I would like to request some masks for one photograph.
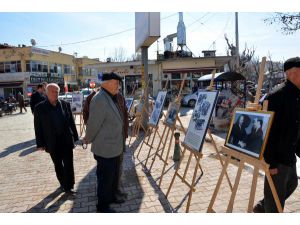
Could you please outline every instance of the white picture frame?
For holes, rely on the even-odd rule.
[[[83,107],[83,93],[74,93],[73,91],[72,96],[71,107],[71,111],[74,113],[82,113]]]
[[[125,103],[127,108],[127,112],[129,113],[133,104],[134,100],[134,98],[132,97],[130,98],[125,98]]]
[[[176,123],[176,117],[180,109],[180,103],[172,102],[171,102],[168,107],[167,114],[166,112],[166,117],[164,122],[170,127],[174,127]]]
[[[157,126],[160,118],[161,113],[163,108],[167,93],[167,91],[159,91],[159,92],[156,99],[153,110],[150,117],[149,122],[150,125]]]
[[[201,152],[202,147],[208,127],[209,123],[217,101],[218,93],[220,93],[216,90],[211,91],[205,90],[199,90],[198,92],[197,101],[191,118],[189,124],[186,135],[184,139],[183,144],[187,146],[191,149],[198,152]]]

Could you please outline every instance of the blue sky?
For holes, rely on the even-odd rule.
[[[6,43],[14,45],[21,44],[30,45],[30,39],[33,38],[37,41],[37,46],[47,46],[42,48],[57,51],[59,45],[63,48],[62,52],[69,54],[78,53],[78,56],[87,56],[91,58],[99,58],[104,61],[107,57],[113,56],[115,49],[120,48],[125,49],[125,53],[129,57],[134,54],[135,36],[134,12],[108,12],[94,13],[90,12],[84,13],[48,13],[44,12],[40,13],[0,12],[0,24],[1,30],[0,43]],[[300,31],[292,35],[286,35],[282,34],[278,25],[269,25],[263,22],[263,19],[269,17],[273,13],[239,13],[240,50],[244,48],[245,44],[250,48],[254,47],[257,57],[268,56],[269,52],[274,60],[283,60],[298,55],[300,51]],[[231,43],[235,43],[234,12],[183,12],[184,22],[187,29],[187,45],[196,56],[202,55],[202,50],[211,50],[215,47],[217,51],[217,55],[225,55],[227,45],[224,38],[224,33],[226,33]],[[158,44],[160,53],[163,53],[163,38],[167,35],[176,32],[178,20],[178,12],[161,12],[161,37]],[[81,41],[113,34],[124,30],[130,30],[121,34],[79,44],[63,45],[67,43]],[[155,58],[157,49],[157,42],[149,48],[149,58]]]

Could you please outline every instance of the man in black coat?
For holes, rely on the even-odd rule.
[[[250,134],[248,136],[247,134],[246,143],[246,149],[258,154],[260,154],[262,145],[263,143],[263,132],[262,130],[263,122],[261,119],[255,118],[253,120],[253,126]]]
[[[34,114],[34,109],[37,104],[45,100],[46,98],[46,96],[44,94],[44,85],[42,84],[38,84],[37,86],[37,90],[33,93],[30,99],[30,105],[32,113]]]
[[[296,166],[296,155],[300,157],[300,73],[300,57],[296,57],[287,60],[284,64],[284,70],[286,74],[287,80],[281,87],[267,97],[268,102],[268,110],[275,112],[274,118],[265,150],[264,155],[265,161],[270,165],[269,170],[277,192],[280,201],[283,209],[286,200],[295,190],[298,185],[298,180]],[[259,202],[253,209],[254,212],[276,212],[278,211],[267,180],[265,177],[264,190],[264,199]]]
[[[41,102],[35,107],[34,114],[34,122],[37,150],[43,150],[49,153],[54,164],[56,175],[62,190],[71,195],[76,193],[72,191],[75,181],[74,177],[73,154],[74,142],[78,140],[78,135],[75,124],[70,105],[68,102],[62,100],[58,100],[59,86],[54,83],[49,83],[46,88],[47,100]]]

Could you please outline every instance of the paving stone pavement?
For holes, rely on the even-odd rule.
[[[70,198],[57,190],[59,184],[56,178],[53,165],[48,153],[35,150],[35,141],[33,125],[33,117],[29,111],[22,114],[17,113],[0,118],[0,212],[95,212],[96,208],[96,188],[95,161],[90,151],[90,145],[86,151],[79,147],[74,148],[75,189],[78,193],[76,198]],[[159,138],[154,139],[154,148],[146,166],[145,161],[149,151],[148,145],[143,145],[138,158],[136,157],[142,143],[142,138],[137,139],[133,138],[133,146],[127,147],[124,157],[122,181],[124,191],[128,193],[128,199],[125,203],[112,205],[113,208],[120,212],[140,212],[144,213],[185,212],[187,201],[188,187],[177,177],[168,197],[165,196],[174,173],[174,163],[172,159],[174,143],[172,143],[168,163],[160,188],[158,184],[164,163],[156,157],[150,173],[149,170],[155,150],[159,142]],[[213,192],[221,172],[221,165],[210,142],[205,142],[202,151],[203,157],[200,161],[203,171],[203,175],[195,187],[190,207],[192,213],[206,212]],[[252,178],[252,167],[246,165],[242,175],[234,206],[233,212],[246,212]],[[230,190],[227,182],[224,178],[222,185],[214,206],[216,212],[225,212],[230,198]],[[299,186],[286,203],[285,212],[300,212],[300,193]],[[258,181],[255,202],[263,197],[263,174],[260,174]],[[232,183],[234,182],[237,166],[232,164],[227,169]],[[187,173],[187,178],[191,179],[193,175],[193,169],[196,161],[192,159],[191,168]],[[213,136],[219,147],[225,142],[223,138]],[[189,115],[181,117],[183,124],[187,127],[189,120]],[[187,162],[188,154],[186,154],[180,170],[182,173]],[[160,122],[159,133],[162,134],[163,126]],[[179,138],[183,141],[183,133]]]

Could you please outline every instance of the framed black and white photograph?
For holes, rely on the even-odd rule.
[[[174,126],[176,121],[176,117],[179,111],[180,107],[180,103],[172,102],[169,105],[168,110],[166,116],[165,122],[169,127]]]
[[[72,93],[72,96],[71,109],[73,113],[81,113],[83,109],[83,94],[81,93]]]
[[[164,104],[166,97],[167,91],[160,91],[157,96],[153,110],[151,114],[151,116],[149,120],[149,124],[156,126],[158,126],[157,125],[159,121],[160,117]]]
[[[265,146],[269,135],[269,132],[273,119],[274,112],[264,111],[251,111],[237,108],[235,109],[227,137],[225,142],[225,146],[238,151],[254,157],[258,159],[262,159]]]
[[[125,98],[125,101],[128,113],[129,113],[133,104],[134,98]]]
[[[201,151],[204,140],[207,130],[216,102],[218,95],[218,91],[213,91],[199,90],[196,104],[191,118],[189,124],[187,132],[183,142],[184,144],[194,150],[199,152]]]

